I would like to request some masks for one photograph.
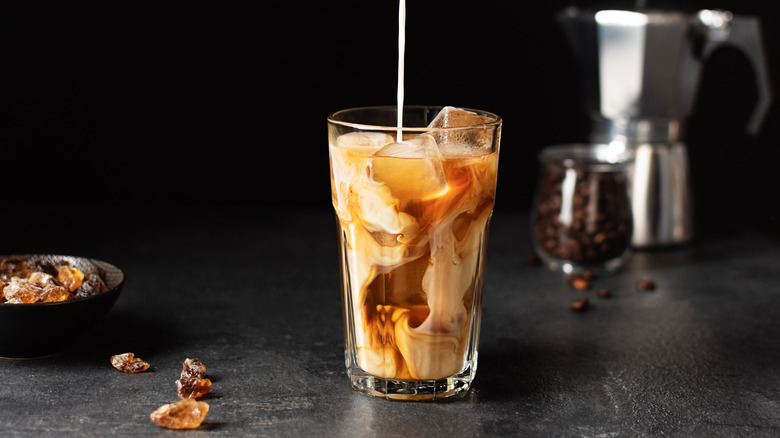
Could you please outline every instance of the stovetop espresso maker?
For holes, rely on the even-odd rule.
[[[703,65],[708,56],[722,45],[731,45],[741,50],[752,64],[759,96],[747,128],[750,134],[758,133],[771,102],[771,90],[758,17],[736,16],[726,11],[702,10],[693,15],[674,11],[628,10],[610,10],[588,11],[570,7],[560,13],[557,18],[569,40],[580,66],[584,103],[592,122],[589,141],[595,143],[616,144],[635,149],[635,160],[631,186],[631,198],[634,227],[632,243],[637,249],[685,243],[691,240],[693,233],[692,199],[687,149],[683,139],[685,124],[694,104]]]

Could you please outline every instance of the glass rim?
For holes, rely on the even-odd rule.
[[[498,127],[502,125],[502,118],[496,114],[492,112],[464,107],[456,107],[457,109],[474,112],[480,115],[492,118],[491,122],[455,127],[444,127],[434,128],[422,126],[403,126],[399,128],[398,126],[380,125],[365,123],[350,122],[336,119],[338,116],[349,112],[387,110],[397,111],[397,106],[393,105],[379,105],[375,106],[369,106],[348,108],[333,112],[327,118],[328,123],[361,130],[396,132],[399,130],[406,132],[425,132],[451,130],[459,130],[472,129],[478,127]],[[408,109],[417,110],[443,109],[446,106],[430,105],[403,105],[404,111]]]

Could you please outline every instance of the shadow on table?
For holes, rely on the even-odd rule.
[[[502,402],[522,399],[533,400],[549,398],[565,392],[576,392],[586,390],[591,383],[601,378],[604,371],[603,367],[594,366],[594,359],[597,355],[597,345],[587,339],[581,339],[574,343],[559,344],[546,346],[524,344],[517,340],[507,338],[503,338],[480,349],[479,368],[474,388],[478,394],[478,400],[485,402]]]
[[[50,357],[48,360],[55,360],[61,363],[71,362],[75,365],[89,363],[108,363],[110,356],[123,353],[130,352],[147,361],[151,361],[155,355],[170,348],[172,343],[183,344],[188,343],[188,335],[185,331],[177,330],[175,321],[158,318],[152,315],[148,316],[136,309],[136,311],[111,312],[102,320],[87,332],[76,338],[71,346],[60,353]]]

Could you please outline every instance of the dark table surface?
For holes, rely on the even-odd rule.
[[[737,229],[711,234],[683,248],[638,252],[620,274],[596,279],[591,291],[574,291],[560,274],[524,263],[523,256],[531,251],[526,213],[496,210],[491,227],[478,374],[474,386],[465,396],[436,402],[399,402],[373,398],[351,390],[344,368],[335,220],[329,211],[278,212],[216,207],[212,209],[115,209],[106,220],[47,222],[30,211],[36,234],[15,233],[5,244],[6,251],[16,253],[65,253],[107,260],[125,270],[128,283],[114,308],[94,329],[75,338],[70,349],[50,357],[31,360],[0,360],[0,436],[427,436],[576,436],[599,437],[636,436],[780,436],[780,240],[764,230]],[[208,416],[199,430],[183,432],[164,430],[148,420],[155,408],[177,400],[175,383],[185,358],[200,358],[213,382]],[[126,374],[111,368],[110,355],[131,351],[152,364],[145,373]],[[592,306],[582,313],[569,310],[569,300],[588,296]],[[634,284],[645,277],[657,283],[655,291],[639,292]],[[612,298],[597,298],[595,288],[610,288]]]

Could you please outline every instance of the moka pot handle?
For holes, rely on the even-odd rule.
[[[718,48],[724,45],[732,45],[741,51],[748,59],[754,71],[758,95],[756,104],[748,122],[747,131],[750,135],[757,135],[772,104],[772,94],[767,61],[763,45],[760,21],[757,17],[749,16],[732,16],[730,12],[724,11],[702,10],[697,15],[700,25],[704,25],[706,32],[706,38],[700,52],[702,59],[705,59]]]

